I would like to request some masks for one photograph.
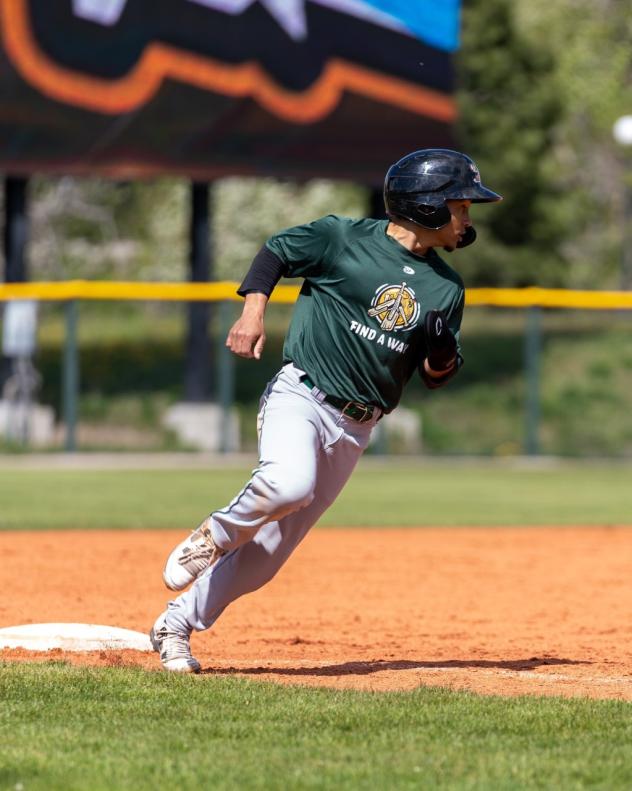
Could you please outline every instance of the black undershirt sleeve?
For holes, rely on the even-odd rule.
[[[269,297],[278,282],[285,272],[285,263],[264,244],[255,257],[246,275],[237,292],[241,297],[249,293],[262,293]]]

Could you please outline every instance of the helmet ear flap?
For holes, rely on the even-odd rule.
[[[451,214],[449,209],[445,203],[439,206],[435,206],[424,204],[416,204],[413,219],[417,223],[426,229],[433,230],[439,229],[449,223],[451,219]]]

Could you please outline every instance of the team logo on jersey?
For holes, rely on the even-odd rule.
[[[377,319],[383,331],[392,331],[409,330],[416,324],[420,311],[420,306],[413,290],[404,283],[394,285],[384,284],[377,289],[368,312],[369,316]]]
[[[415,272],[416,271],[412,268],[408,266],[404,266],[403,268],[403,272],[407,274],[414,274]]]

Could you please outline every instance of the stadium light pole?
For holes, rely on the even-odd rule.
[[[629,290],[632,285],[632,186],[630,182],[631,174],[629,168],[625,168],[623,176],[623,197],[621,242],[622,246],[621,257],[621,274],[620,278],[622,290]],[[625,115],[618,118],[613,126],[613,136],[616,142],[623,147],[632,147],[632,115]]]

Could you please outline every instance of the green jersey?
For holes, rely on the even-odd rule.
[[[464,302],[464,287],[460,276],[431,249],[425,257],[415,255],[386,233],[388,221],[368,219],[356,220],[330,215],[311,223],[282,231],[267,241],[268,248],[286,264],[285,276],[305,278],[283,347],[284,362],[292,362],[306,373],[319,388],[329,395],[375,405],[388,412],[395,408],[401,397],[403,387],[426,357],[423,326],[426,312],[433,309],[444,310],[450,328],[458,340]]]

